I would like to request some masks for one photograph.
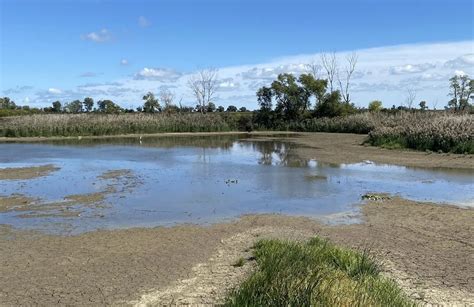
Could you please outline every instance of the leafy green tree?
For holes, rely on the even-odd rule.
[[[101,100],[97,102],[98,107],[98,111],[102,113],[109,113],[107,114],[114,113],[118,113],[122,111],[121,107],[114,103],[113,101],[109,100]]]
[[[245,107],[241,107],[240,109],[239,107],[239,112],[247,112],[247,108]]]
[[[86,97],[83,102],[83,105],[85,112],[89,112],[92,111],[94,103],[94,100],[92,98],[88,97]]]
[[[217,108],[217,112],[224,112],[225,110],[226,109],[222,106],[220,106]]]
[[[420,110],[424,111],[428,109],[428,107],[426,101],[422,101],[419,103],[420,109]]]
[[[232,105],[230,105],[229,107],[228,105],[226,112],[237,112],[238,109],[236,109],[238,108]]]
[[[332,117],[344,115],[344,107],[342,103],[341,104],[341,99],[339,91],[333,91],[333,92],[325,94],[322,101],[318,104],[316,106],[315,112],[317,116],[322,117]]]
[[[144,97],[143,95],[143,99],[145,102],[143,106],[143,111],[146,113],[154,113],[159,112],[161,111],[161,107],[158,101],[152,92],[148,92]]]
[[[276,99],[276,106],[275,110],[278,114],[282,115],[284,119],[291,120],[297,120],[308,107],[310,94],[304,87],[299,85],[294,75],[285,73],[286,74],[280,74],[271,86],[272,92]]]
[[[260,107],[260,111],[267,112],[272,110],[272,97],[273,93],[271,88],[267,87],[264,86],[258,90],[256,94],[257,96],[258,103]]]
[[[52,104],[52,106],[51,111],[55,113],[60,113],[62,110],[62,106],[60,101],[54,101]]]
[[[382,102],[379,100],[375,100],[371,102],[370,102],[368,106],[369,111],[372,112],[379,112],[381,110],[382,106]]]
[[[327,90],[328,82],[327,80],[319,79],[315,79],[313,75],[311,74],[303,74],[299,76],[299,81],[310,96],[314,96],[316,101],[316,105],[322,102],[324,98],[324,96]]]
[[[75,100],[71,102],[70,102],[65,105],[65,111],[68,113],[80,113],[83,111],[82,106],[83,108],[82,102],[79,100]]]
[[[206,110],[206,112],[211,112],[211,113],[216,111],[216,107],[214,103],[213,102],[209,102],[207,105]]]
[[[460,75],[456,75],[449,79],[451,91],[449,95],[453,98],[448,102],[448,107],[449,107],[457,111],[463,110],[469,107],[469,99],[474,99],[474,80],[470,79],[467,75],[458,76]]]
[[[16,109],[17,107],[14,101],[9,98],[10,97],[2,97],[4,98],[0,98],[0,109]]]

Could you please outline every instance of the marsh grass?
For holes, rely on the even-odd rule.
[[[2,118],[0,122],[0,136],[11,137],[36,137],[40,136],[44,137],[55,136],[89,136],[146,133],[175,132],[216,132],[237,130],[237,119],[231,116],[227,116],[216,114],[174,114],[170,115],[160,114],[141,114],[49,114]]]
[[[273,129],[312,132],[330,132],[368,134],[367,143],[391,149],[408,148],[425,151],[436,151],[459,153],[474,153],[474,115],[470,114],[461,115],[449,112],[411,112],[402,111],[395,113],[363,113],[331,118],[311,118],[296,122],[274,123]],[[0,118],[0,136],[9,137],[89,136],[96,136],[126,134],[140,134],[170,132],[203,132],[248,131],[253,127],[259,128],[258,123],[251,123],[256,117],[249,112],[236,112],[232,113],[216,113],[200,114],[196,113],[154,114],[137,113],[133,114],[39,114],[32,115],[7,117]]]
[[[258,266],[257,270],[235,290],[231,293],[226,302],[226,306],[415,306],[394,282],[382,276],[376,263],[366,252],[360,253],[347,249],[337,247],[320,238],[315,238],[306,243],[288,242],[273,240],[263,240],[258,242],[255,247],[255,255]]]

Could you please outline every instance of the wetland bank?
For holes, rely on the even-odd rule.
[[[127,137],[42,140],[14,140],[1,144],[0,162],[1,224],[0,252],[2,256],[0,302],[7,304],[98,304],[178,302],[205,303],[222,302],[228,290],[237,285],[256,266],[252,260],[244,261],[243,266],[232,266],[240,258],[251,259],[251,247],[259,238],[272,238],[304,240],[317,235],[347,247],[370,250],[380,262],[386,274],[397,281],[412,298],[421,302],[470,303],[473,299],[472,259],[474,214],[471,208],[474,199],[472,178],[474,170],[472,155],[461,155],[392,150],[362,146],[363,136],[347,134],[302,134],[242,133],[238,134],[135,136]],[[389,193],[389,198],[364,202],[360,198],[367,193]],[[14,177],[14,167],[34,177]],[[36,175],[40,167],[47,167],[47,172]]]

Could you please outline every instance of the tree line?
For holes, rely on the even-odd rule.
[[[254,112],[254,120],[261,126],[270,128],[276,123],[292,121],[316,117],[331,117],[342,116],[365,111],[375,112],[382,111],[413,111],[417,109],[423,111],[428,110],[428,104],[425,100],[421,100],[416,107],[417,92],[412,88],[407,88],[405,100],[398,106],[394,105],[390,108],[384,108],[381,100],[375,100],[369,103],[368,108],[356,108],[352,102],[350,93],[352,77],[356,69],[357,61],[357,54],[347,55],[344,67],[342,69],[335,54],[322,54],[319,65],[315,62],[306,65],[308,71],[298,76],[288,73],[279,74],[275,80],[267,86],[263,86],[256,91],[257,102],[259,109]],[[226,108],[215,105],[216,95],[218,88],[218,69],[204,69],[193,75],[188,80],[187,85],[195,99],[196,107],[185,106],[181,104],[182,99],[176,104],[175,99],[175,94],[167,89],[162,89],[157,96],[151,92],[146,93],[142,98],[143,104],[135,109],[123,108],[111,100],[107,99],[95,102],[93,98],[87,97],[82,100],[75,100],[64,104],[59,101],[54,101],[50,107],[41,108],[32,108],[18,105],[8,97],[0,98],[0,110],[16,110],[28,113],[129,113],[139,112],[148,113],[177,113],[248,112],[247,108],[231,105]],[[474,99],[474,80],[465,75],[456,75],[449,79],[450,98],[444,109],[458,111],[473,111],[473,106],[469,101]],[[437,101],[432,106],[436,109]]]

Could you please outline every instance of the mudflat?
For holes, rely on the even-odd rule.
[[[252,268],[252,261],[241,267],[232,266],[241,256],[249,259],[252,245],[259,239],[265,237],[303,240],[315,235],[327,238],[341,245],[370,250],[375,256],[389,276],[396,279],[412,297],[423,302],[454,304],[474,304],[474,242],[473,238],[474,210],[442,205],[419,203],[395,198],[387,200],[370,202],[362,208],[363,223],[348,225],[330,226],[307,218],[272,215],[245,216],[234,222],[205,226],[183,225],[174,227],[142,228],[108,231],[97,231],[74,236],[57,236],[14,230],[7,226],[0,227],[0,303],[8,305],[49,304],[129,304],[142,302],[157,303],[177,302],[186,303],[220,303],[229,288],[236,285]],[[191,281],[200,287],[183,287]]]
[[[31,179],[46,176],[52,172],[57,171],[59,168],[51,164],[46,165],[30,167],[10,168],[0,168],[0,180],[18,180]]]

